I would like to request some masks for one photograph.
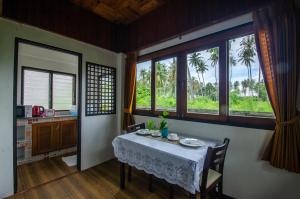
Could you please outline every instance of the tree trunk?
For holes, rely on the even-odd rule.
[[[201,85],[201,79],[199,73],[197,73],[197,74],[199,81],[199,85],[201,89],[200,88],[201,92],[202,97],[203,95],[203,87]]]
[[[205,88],[205,82],[204,77],[202,72],[201,75],[202,73],[203,84],[203,88]],[[204,97],[204,93],[203,91],[203,95]]]

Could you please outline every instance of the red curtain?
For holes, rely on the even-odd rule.
[[[276,125],[271,143],[264,155],[264,159],[270,161],[270,164],[276,167],[285,169],[294,172],[300,173],[300,129],[299,118],[296,111],[297,83],[297,78],[300,66],[297,67],[297,60],[296,37],[296,24],[294,8],[292,3],[284,2],[254,12],[254,22],[256,30],[256,38],[259,57],[268,94],[276,119]]]
[[[137,57],[135,52],[133,52],[127,54],[126,64],[125,69],[125,79],[124,98],[124,106],[123,125],[123,130],[126,130],[128,126],[129,126],[135,123],[134,118],[132,114],[133,105],[135,92],[136,82],[136,59]]]

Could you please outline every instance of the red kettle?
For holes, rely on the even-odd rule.
[[[32,116],[35,117],[39,117],[43,115],[41,114],[43,114],[45,109],[44,108],[43,106],[33,106],[32,111]]]

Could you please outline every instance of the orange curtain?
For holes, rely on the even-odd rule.
[[[125,69],[125,79],[124,98],[124,106],[123,125],[123,130],[126,130],[128,126],[134,124],[134,118],[132,114],[134,98],[135,94],[136,80],[136,54],[137,53],[133,52],[127,54],[126,64]]]
[[[299,67],[297,67],[296,30],[296,23],[294,9],[293,5],[286,2],[283,4],[279,4],[258,10],[254,12],[254,22],[256,30],[256,38],[258,51],[268,95],[273,108],[276,119],[276,125],[272,140],[267,151],[265,153],[263,159],[268,160],[275,167],[282,168],[294,172],[300,173],[300,129],[299,118],[296,109],[297,78],[299,71]]]

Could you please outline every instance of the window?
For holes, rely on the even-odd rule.
[[[86,116],[100,115],[111,114],[116,114],[116,69],[114,68],[96,64],[92,63],[88,63],[86,68],[87,72],[86,85]]]
[[[24,79],[23,86],[24,91],[23,100],[23,104],[28,105],[39,105],[44,106],[47,110],[49,107],[49,101],[50,80],[50,74],[46,72],[35,71],[29,70],[24,70],[24,74],[23,81]]]
[[[136,83],[136,108],[139,109],[143,109],[150,110],[151,108],[151,61],[145,61],[147,62],[142,62],[137,64],[137,72],[136,78],[137,76]]]
[[[22,67],[23,74],[22,89],[22,104],[27,105],[38,105],[42,106],[47,109],[64,110],[70,110],[71,106],[76,104],[76,92],[75,94],[76,86],[75,82],[76,77],[75,75],[58,72],[26,67]]]
[[[75,87],[73,79],[73,76],[69,75],[59,74],[53,74],[53,108],[57,110],[70,110],[73,103],[74,98],[73,93],[73,87]]]
[[[141,114],[157,116],[163,110],[171,112],[170,116],[177,119],[188,120],[192,120],[241,126],[272,129],[274,126],[274,115],[267,94],[257,55],[253,25],[250,23],[243,26],[218,33],[146,55],[139,57],[139,60],[148,60],[137,65],[137,81],[135,114]],[[150,105],[154,102],[155,107]]]
[[[177,61],[176,56],[172,58],[166,59],[155,62],[155,109],[160,111],[161,110],[165,110],[175,112],[176,110],[176,75]]]
[[[244,36],[229,40],[229,80],[230,84],[229,105],[229,110],[231,115],[249,116],[253,116],[272,117],[273,113],[272,108],[268,99],[267,93],[262,75],[256,50],[255,38],[254,33],[250,35]]]
[[[205,50],[194,52],[187,55],[187,111],[193,113],[198,113],[219,114],[219,74],[219,49],[220,48],[216,47]]]

